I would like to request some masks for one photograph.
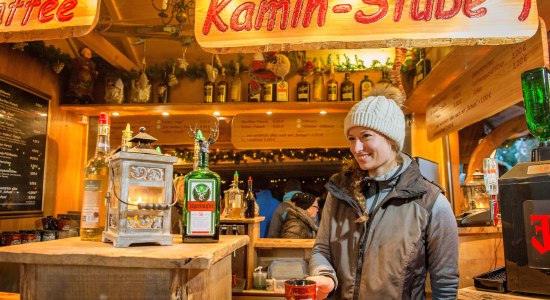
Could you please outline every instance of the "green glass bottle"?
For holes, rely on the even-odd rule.
[[[524,100],[526,115],[527,126],[530,132],[535,136],[540,139],[542,143],[546,144],[549,140],[550,136],[550,71],[544,67],[526,71],[521,75]]]
[[[184,243],[202,243],[217,242],[219,238],[220,212],[220,199],[221,193],[220,180],[220,176],[216,173],[209,170],[208,159],[208,153],[209,143],[204,138],[200,130],[197,130],[196,137],[200,146],[198,158],[198,169],[186,174],[184,178],[183,220],[183,226],[182,239]]]

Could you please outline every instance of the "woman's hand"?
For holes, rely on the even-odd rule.
[[[334,289],[335,285],[335,283],[332,278],[331,278],[327,276],[311,276],[306,278],[306,279],[315,281],[316,282],[317,292],[317,299],[322,300],[322,299],[326,299],[329,293]]]

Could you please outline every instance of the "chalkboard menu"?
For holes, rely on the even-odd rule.
[[[49,101],[46,97],[22,88],[17,84],[0,79],[0,217],[7,217],[15,215],[32,215],[41,213],[43,205],[43,191],[45,164]]]

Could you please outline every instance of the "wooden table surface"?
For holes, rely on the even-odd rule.
[[[0,261],[6,262],[31,264],[68,265],[87,265],[107,267],[130,267],[153,268],[188,269],[207,269],[220,260],[239,248],[249,244],[249,237],[245,235],[221,235],[218,243],[204,243],[198,244],[182,243],[180,235],[174,235],[174,244],[170,246],[146,245],[133,245],[127,248],[116,248],[111,243],[95,242],[82,242],[78,237],[42,242],[0,247]]]

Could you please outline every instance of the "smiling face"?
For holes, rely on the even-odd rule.
[[[369,172],[369,177],[378,177],[386,174],[397,165],[396,155],[397,157],[396,147],[392,146],[391,141],[383,135],[366,127],[355,126],[349,129],[348,134],[348,140],[350,144],[350,150],[359,165],[361,169]]]

